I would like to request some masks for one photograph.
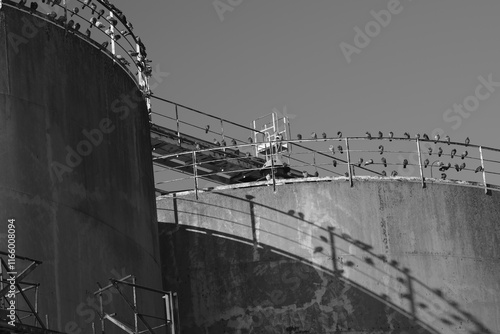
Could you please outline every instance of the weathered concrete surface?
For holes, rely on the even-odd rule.
[[[156,198],[160,225],[160,243],[165,288],[179,291],[182,327],[187,333],[287,333],[291,332],[316,333],[500,333],[500,195],[496,192],[488,196],[480,189],[444,184],[430,184],[423,190],[420,183],[405,181],[356,180],[352,189],[346,181],[294,183],[278,186],[276,192],[269,186],[201,192],[197,202],[192,194]]]
[[[44,263],[26,278],[29,282],[41,282],[39,307],[42,320],[47,313],[52,329],[76,333],[81,329],[87,333],[91,332],[90,322],[99,321],[96,312],[87,304],[89,293],[98,289],[96,282],[107,284],[108,278],[135,273],[139,284],[161,287],[160,269],[148,120],[145,103],[137,95],[134,83],[129,76],[96,48],[58,27],[3,5],[0,15],[0,249],[6,252],[7,234],[6,224],[8,218],[16,218],[16,254],[40,260]],[[66,164],[67,147],[84,152],[85,156],[79,161],[73,158],[70,170],[65,170],[59,181],[54,163]],[[94,142],[90,148],[81,142],[90,141],[81,131],[94,131]],[[110,119],[102,138],[95,131],[102,129],[104,119]],[[125,305],[116,293],[112,304]],[[105,310],[110,313],[114,310],[110,303]],[[118,317],[125,316],[125,312],[118,312]]]

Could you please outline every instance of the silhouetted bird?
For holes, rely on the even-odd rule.
[[[302,135],[301,134],[297,134],[297,138],[298,140],[302,140]]]
[[[329,148],[329,150],[332,154],[333,156],[335,154],[334,145],[330,145]]]
[[[456,149],[452,149],[450,156],[451,158],[455,158],[454,157],[456,154]]]
[[[333,167],[337,167],[337,162],[334,158],[332,162],[333,166]]]
[[[460,170],[462,170],[466,168],[466,164],[464,163],[463,162],[460,166]]]
[[[438,143],[436,142],[440,140],[440,135],[438,134],[436,134],[435,137],[435,143]]]
[[[79,31],[79,30],[81,26],[80,27],[80,23],[77,22],[73,27],[74,30]]]
[[[365,166],[372,164],[373,164],[373,160],[371,159],[369,159],[369,160],[365,162]]]
[[[210,125],[206,125],[205,130],[206,135],[208,133],[210,129]]]
[[[101,46],[103,48],[107,48],[109,44],[109,43],[110,42],[106,41],[102,43]]]
[[[391,176],[394,177],[398,175],[397,171],[393,170],[391,173]]]
[[[232,146],[236,146],[237,144],[237,143],[235,139],[231,139],[231,144]]]
[[[201,150],[201,147],[199,143],[197,142],[195,142],[195,150]]]
[[[91,17],[89,21],[90,23],[90,27],[91,27],[97,23],[97,18],[93,17]]]
[[[442,173],[441,175],[441,179],[445,180],[447,176],[446,173]]]
[[[425,140],[429,140],[429,138],[427,134],[423,134],[423,139]]]
[[[428,150],[428,154],[431,155],[432,155],[432,150],[433,152],[432,147],[429,147]]]
[[[101,8],[98,12],[98,19],[99,19],[104,15],[105,11],[102,9]]]
[[[327,138],[327,135],[324,131],[322,134],[322,138],[325,139]]]
[[[461,171],[460,170],[460,168],[458,164],[454,164],[454,167],[457,172]]]
[[[90,3],[90,7],[92,11],[91,10],[92,15],[94,15],[97,7],[96,5],[92,3],[91,5]]]
[[[95,26],[100,29],[103,29],[105,26],[102,22],[98,21],[95,23]]]
[[[59,16],[61,17],[58,17],[56,21],[60,24],[62,25],[66,22],[67,18],[63,15]]]
[[[366,138],[371,139],[372,138],[370,132],[366,132]]]
[[[408,161],[409,160],[405,159],[403,161],[403,168],[406,168],[407,164],[408,166]]]
[[[410,138],[410,134],[407,132],[405,132],[404,135],[405,138],[408,139]]]
[[[227,146],[226,141],[224,140],[222,140],[220,145],[224,147]]]
[[[383,145],[379,145],[379,147],[378,147],[381,155],[382,154],[384,153],[384,146]]]
[[[338,131],[337,134],[338,138],[342,138],[342,132]]]
[[[425,159],[424,162],[424,168],[428,168],[426,167],[428,166],[430,162],[429,159]]]
[[[360,167],[363,162],[363,158],[359,158],[358,163],[358,167]]]
[[[386,171],[383,171],[381,172],[382,176],[386,177],[387,175]]]
[[[342,153],[343,155],[343,148],[340,144],[338,147],[338,149],[341,155]]]
[[[73,29],[74,24],[75,24],[74,20],[70,20],[66,23],[66,27],[69,29]]]
[[[314,176],[315,177],[319,177],[319,175],[318,171],[315,171]]]
[[[27,0],[20,0],[18,4],[18,7],[21,8],[22,7],[26,4]]]
[[[91,35],[91,31],[88,29],[87,28],[85,34],[89,39]]]
[[[468,136],[465,140],[465,146],[468,146],[470,142],[470,140]]]
[[[478,166],[475,170],[475,173],[482,172],[484,171],[482,170],[484,170],[482,166]]]
[[[380,131],[378,131],[378,139],[382,139],[383,137],[383,133]]]
[[[465,151],[461,154],[461,159],[463,160],[466,156],[467,158],[468,153],[469,152]]]
[[[218,146],[220,146],[220,142],[216,139],[214,137],[213,143]]]
[[[381,160],[384,165],[384,167],[387,167],[387,163],[386,158],[382,157]]]
[[[34,2],[31,2],[30,5],[30,13],[32,14],[36,11],[38,7],[38,3]]]
[[[442,148],[440,146],[438,149],[438,157],[442,157],[441,156],[443,152]]]
[[[311,136],[313,139],[317,139],[317,135],[314,131],[313,133],[312,131]]]
[[[415,136],[416,139],[420,139],[420,135],[418,132]]]
[[[346,171],[344,175],[346,176],[344,177],[349,177],[349,173],[347,172]]]
[[[76,7],[71,11],[71,17],[75,16],[74,15],[79,13],[79,9],[80,8]]]
[[[451,163],[446,164],[448,165],[442,165],[440,166],[439,171],[445,171],[447,170],[451,167]]]
[[[444,138],[447,142],[448,145],[450,145],[450,138],[447,134]]]
[[[307,178],[309,176],[307,171],[303,171],[302,174],[304,178]]]
[[[253,143],[253,139],[250,137],[249,136],[247,140],[249,143]]]
[[[391,130],[389,133],[390,142],[391,141],[392,141],[393,136],[394,138],[394,134]]]

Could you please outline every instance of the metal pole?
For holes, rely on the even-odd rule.
[[[192,152],[193,166],[194,181],[195,193],[195,197],[197,201],[198,199],[198,177],[197,172],[196,155],[196,151],[194,151]]]
[[[483,155],[482,150],[482,146],[479,146],[479,150],[481,162],[481,166],[483,171],[482,172],[483,176],[483,180],[485,192],[486,195],[488,193],[488,189],[486,181],[486,171],[485,171]]]
[[[178,112],[178,108],[177,103],[175,106],[176,120],[177,135],[178,141],[178,145],[181,146],[180,131],[180,126]]]
[[[347,136],[345,139],[346,146],[347,162],[348,166],[348,170],[350,186],[353,187],[353,183],[351,167],[350,159],[349,142]]]
[[[104,316],[103,303],[102,292],[100,293],[99,294],[100,307],[101,317],[101,334],[104,334],[105,332],[105,320]],[[102,288],[99,286],[98,284],[99,288]]]
[[[257,143],[257,133],[256,131],[253,131],[254,143]],[[258,154],[258,149],[256,144],[255,146],[255,155],[257,158]],[[256,128],[256,122],[257,121],[253,120],[253,129],[255,130]]]
[[[221,131],[222,141],[225,141],[224,130],[223,121],[224,120],[220,119],[221,127]]]
[[[421,176],[422,188],[425,188],[425,180],[423,172],[422,162],[421,157],[420,142],[419,138],[416,139],[417,147],[418,156],[419,164],[420,174]]]
[[[135,333],[138,333],[138,319],[137,315],[138,311],[137,302],[137,297],[135,283],[136,285],[136,280],[135,276],[132,276],[132,283],[135,285],[132,287],[133,293],[133,301],[135,309],[134,314],[134,329]]]
[[[36,285],[35,288],[35,302],[34,309],[35,307],[35,311],[38,315],[38,291],[39,285]],[[34,326],[38,325],[37,324],[37,319],[35,316],[34,322]]]
[[[111,35],[110,33],[111,43],[111,51],[114,56],[116,54],[115,37],[115,32],[113,24],[110,24],[110,29]],[[111,10],[110,12],[110,17],[113,18],[114,16],[113,12]],[[113,57],[113,61],[115,62],[115,60]]]
[[[277,191],[276,190],[275,172],[274,169],[274,158],[271,151],[271,156],[270,154],[271,160],[271,171],[273,186],[273,192]],[[271,145],[271,150],[272,148],[272,143]]]

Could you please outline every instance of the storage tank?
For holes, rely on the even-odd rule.
[[[427,180],[424,189],[420,179],[405,177],[368,177],[356,176],[352,188],[347,177],[312,177],[301,179],[277,180],[275,192],[271,181],[221,187],[210,190],[165,195],[157,198],[162,262],[165,288],[179,291],[182,330],[189,333],[500,333],[500,231],[498,224],[500,213],[500,197],[497,191],[486,193],[480,188],[468,187],[454,181]]]
[[[85,36],[87,25],[78,31],[64,22],[71,20],[68,12],[64,13],[60,5],[50,7],[38,0],[39,8],[30,13],[29,3],[18,6],[16,2],[0,1],[0,212],[1,220],[0,237],[1,251],[7,251],[7,219],[15,219],[16,254],[44,262],[24,279],[40,284],[38,307],[40,318],[53,329],[70,333],[92,332],[91,323],[99,321],[92,293],[99,288],[96,283],[109,284],[108,279],[134,274],[138,284],[157,288],[161,287],[161,280],[148,114],[147,106],[137,81],[124,65],[98,42]],[[113,306],[120,298],[115,292],[113,301],[105,311],[123,317],[128,306]],[[139,302],[141,312],[146,313],[159,303],[148,300]],[[66,21],[57,21],[43,10],[43,6],[67,17]],[[103,30],[93,26],[92,34],[102,34]],[[117,327],[110,325],[108,332],[118,332]],[[90,14],[90,8],[80,9],[80,14],[86,11]],[[19,258],[17,263],[20,269],[23,262]],[[134,318],[123,319],[130,324]]]

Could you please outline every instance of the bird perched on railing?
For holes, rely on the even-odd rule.
[[[92,15],[94,15],[97,7],[96,4],[93,3],[91,4],[90,5]]]
[[[398,172],[394,170],[391,172],[391,176],[394,177],[398,175]]]
[[[454,164],[454,167],[457,172],[460,172],[460,168],[458,164]]]
[[[38,7],[38,3],[34,2],[31,2],[30,5],[30,14],[32,14],[36,11]]]
[[[248,137],[247,140],[249,143],[253,143],[253,139],[250,137]]]
[[[195,150],[201,150],[201,145],[197,142],[195,142]]]
[[[465,146],[468,146],[470,142],[470,140],[468,136],[465,140]]]
[[[403,168],[406,168],[407,164],[408,166],[408,161],[409,160],[405,159],[403,161]]]
[[[85,34],[89,39],[91,35],[91,31],[88,29],[86,29]]]
[[[447,176],[446,173],[442,173],[441,175],[441,179],[444,180],[445,180]]]
[[[425,140],[429,140],[429,139],[428,135],[424,133],[423,135],[423,139]]]
[[[220,144],[220,146],[224,147],[227,146],[227,145],[225,140],[222,140]]]
[[[97,22],[97,18],[93,17],[91,17],[89,21],[90,25],[90,27],[94,26]]]
[[[384,146],[383,145],[379,145],[379,148],[378,146],[381,156],[384,152]]]
[[[73,28],[75,31],[79,31],[80,27],[81,27],[80,23],[77,22],[73,27]]]
[[[450,167],[451,169],[451,163],[446,164],[448,165],[444,165],[444,164],[440,166],[439,171],[445,171],[449,169]]]
[[[370,132],[367,131],[366,134],[366,138],[371,139],[372,139]]]
[[[345,172],[344,176],[345,174],[345,177],[349,177],[349,172]]]
[[[26,4],[27,0],[20,0],[18,4],[18,7],[21,8],[22,7]]]
[[[301,134],[297,134],[297,138],[298,140],[302,140],[302,135]]]
[[[447,142],[448,145],[450,145],[450,138],[447,134],[444,138]]]
[[[383,177],[386,177],[387,175],[386,171],[382,171],[381,173]]]
[[[343,132],[339,131],[337,133],[338,138],[342,138],[342,133]]]
[[[214,137],[213,143],[218,146],[220,146],[220,142],[216,139]]]
[[[383,133],[380,131],[378,131],[378,139],[382,139],[383,137]]]
[[[332,154],[333,156],[335,154],[334,145],[330,145],[329,148],[329,150]]]
[[[466,168],[466,164],[464,163],[463,162],[460,166],[460,170],[462,170]]]
[[[302,171],[302,174],[304,178],[307,178],[309,175],[307,171]]]
[[[363,158],[359,158],[358,163],[358,167],[361,167],[361,165],[363,162]]]
[[[92,0],[84,0],[83,2],[82,9],[86,8],[85,7],[85,6],[89,6],[89,4],[90,4]]]
[[[322,134],[322,138],[325,139],[327,138],[327,135],[324,131]]]
[[[407,131],[406,133],[405,131],[404,136],[406,139],[410,139],[410,135]]]
[[[461,154],[461,159],[463,160],[466,156],[467,158],[468,153],[469,152],[465,151]]]
[[[440,140],[440,135],[438,134],[436,134],[435,137],[435,143],[438,143],[436,142]]]
[[[317,134],[314,132],[312,132],[311,135],[312,139],[317,139]]]
[[[441,156],[443,152],[443,150],[440,146],[438,149],[438,157],[442,157]]]
[[[78,7],[74,7],[72,11],[70,11],[71,13],[71,17],[75,16],[74,15],[79,13],[79,9]]]
[[[319,173],[320,172],[316,171],[315,170],[314,177],[319,177]]]
[[[333,159],[333,163],[332,161],[333,167],[337,167],[337,160]]]
[[[420,139],[420,135],[418,132],[415,136],[416,139]]]
[[[478,166],[475,170],[475,173],[481,172],[485,171],[484,170],[482,166]]]
[[[368,159],[370,160],[366,161],[364,165],[366,166],[374,163],[373,160],[374,159]]]
[[[210,129],[210,125],[206,125],[205,130],[206,135],[208,133]]]
[[[433,152],[432,147],[429,147],[428,150],[428,154],[431,155],[432,155],[432,150]]]
[[[385,168],[386,166],[387,168],[387,163],[386,158],[382,157],[381,160]]]
[[[452,149],[451,154],[450,152],[450,157],[453,159],[456,154],[456,149]]]
[[[343,147],[340,145],[337,147],[341,155],[342,153],[343,155]]]
[[[391,141],[392,141],[393,136],[394,138],[394,134],[391,130],[389,133],[390,142]]]
[[[425,159],[424,162],[424,168],[428,168],[426,167],[428,166],[430,162],[429,159]]]

